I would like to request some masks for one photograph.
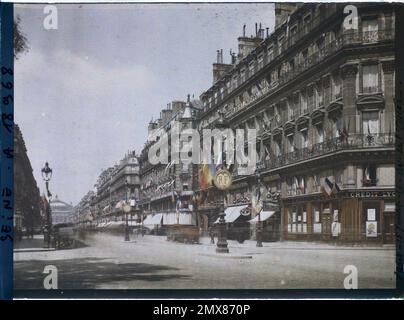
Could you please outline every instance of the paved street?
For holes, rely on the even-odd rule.
[[[294,242],[264,243],[264,248],[255,248],[255,241],[247,241],[242,244],[229,240],[230,255],[215,255],[215,246],[210,244],[208,238],[202,238],[201,244],[196,245],[168,242],[165,237],[152,236],[132,237],[133,242],[125,243],[122,236],[106,234],[96,234],[87,237],[86,242],[88,246],[76,249],[45,252],[22,252],[14,253],[14,271],[15,289],[43,289],[43,270],[46,265],[55,265],[58,269],[58,289],[137,289],[162,288],[193,289],[200,288],[209,289],[254,289],[305,288],[343,288],[343,281],[345,277],[343,270],[346,265],[353,265],[358,268],[358,288],[392,288],[395,283],[394,277],[395,251],[393,247],[342,247],[325,244]]]

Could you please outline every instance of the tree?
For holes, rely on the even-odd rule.
[[[14,46],[14,59],[18,59],[21,53],[26,52],[29,50],[28,41],[25,35],[24,34],[21,30],[21,28],[20,24],[21,20],[19,16],[18,16],[14,19],[13,26],[14,32],[13,36]]]

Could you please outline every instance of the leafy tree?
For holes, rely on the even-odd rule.
[[[14,33],[13,37],[14,45],[14,59],[18,59],[21,53],[26,52],[29,50],[28,40],[24,34],[21,30],[21,28],[20,24],[21,20],[19,16],[17,16],[14,20],[13,25]]]

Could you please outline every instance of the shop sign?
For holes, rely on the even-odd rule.
[[[355,191],[353,192],[349,192],[349,196],[352,198],[394,198],[395,196],[395,191]]]
[[[341,224],[338,222],[333,222],[332,225],[332,236],[334,237],[338,237],[341,232]]]
[[[366,236],[369,237],[377,237],[377,222],[375,221],[367,221],[366,224]]]

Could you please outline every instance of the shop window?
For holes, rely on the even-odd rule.
[[[377,167],[373,165],[365,165],[363,169],[363,177],[362,181],[363,187],[365,187],[376,186],[377,184],[378,179],[377,178]]]
[[[322,231],[321,216],[320,209],[320,205],[314,205],[313,208],[313,233],[321,233]]]
[[[366,65],[362,66],[363,87],[362,93],[373,93],[378,92],[379,82],[378,84],[379,72],[379,68],[377,64],[373,64],[369,65]]]
[[[307,233],[307,213],[304,209],[303,207],[298,206],[294,206],[290,209],[288,217],[288,232],[297,233]]]

